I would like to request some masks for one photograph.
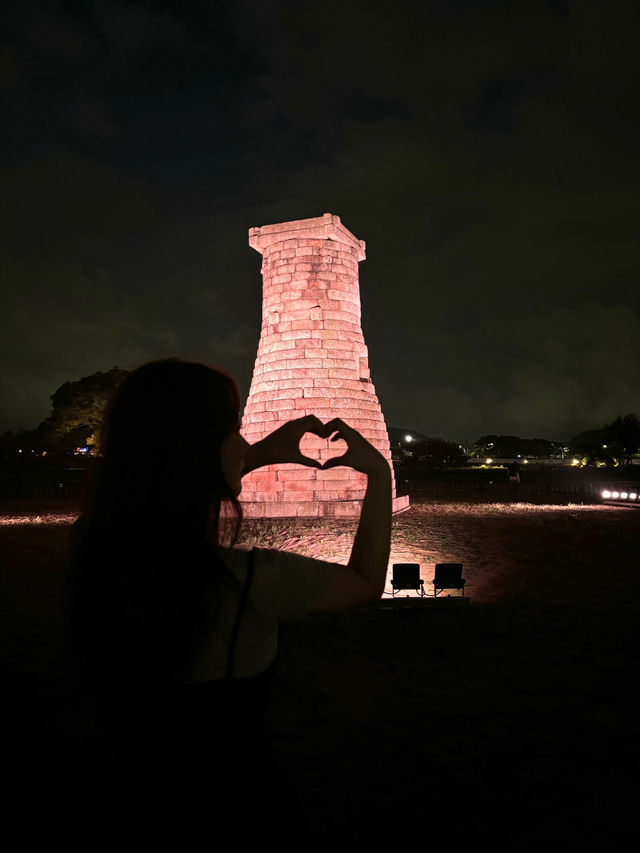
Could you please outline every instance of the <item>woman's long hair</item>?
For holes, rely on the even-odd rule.
[[[226,502],[235,514],[236,537],[241,517],[239,503],[222,474],[220,445],[239,424],[239,396],[236,384],[225,373],[202,364],[170,359],[146,364],[131,373],[120,386],[107,413],[103,429],[103,458],[99,461],[87,495],[85,509],[75,526],[69,553],[72,634],[77,648],[96,676],[113,681],[169,680],[178,676],[198,652],[213,624],[218,590],[226,571],[217,553],[221,508]]]

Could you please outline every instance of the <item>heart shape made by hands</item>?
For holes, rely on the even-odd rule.
[[[342,438],[335,441],[330,441],[329,437],[325,437],[311,432],[305,432],[299,443],[299,448],[301,453],[308,458],[323,463],[332,458],[341,456],[345,454],[347,450],[347,444]],[[333,434],[334,430],[329,434]]]

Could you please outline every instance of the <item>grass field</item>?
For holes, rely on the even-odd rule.
[[[636,692],[640,533],[639,510],[603,506],[439,502],[415,505],[394,519],[391,562],[419,562],[428,588],[435,561],[462,561],[471,605],[464,607],[366,608],[348,613],[318,614],[282,627],[279,671],[268,720],[272,747],[298,790],[320,850],[342,850],[358,847],[384,851],[406,846],[418,833],[420,847],[441,846],[457,851],[484,844],[494,850],[616,850],[626,848],[638,797]],[[73,512],[71,503],[46,501],[0,505],[2,572],[5,751],[11,752],[9,781],[31,817],[47,825],[66,821],[89,794],[109,745],[94,705],[76,681],[65,650],[64,625],[59,607],[64,549]],[[245,522],[242,544],[283,548],[342,562],[347,561],[354,523],[278,519]]]

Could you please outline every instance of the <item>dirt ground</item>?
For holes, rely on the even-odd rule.
[[[419,562],[428,589],[436,561],[462,561],[470,605],[419,603],[412,607],[370,607],[346,613],[314,615],[283,626],[277,678],[268,721],[272,749],[295,786],[319,850],[342,851],[358,846],[378,851],[440,845],[454,851],[482,844],[499,851],[623,849],[631,832],[638,795],[638,727],[636,707],[640,510],[604,506],[458,503],[417,504],[394,519],[391,562]],[[110,743],[92,701],[76,681],[67,656],[60,604],[63,556],[74,507],[61,501],[0,505],[3,698],[5,776],[13,801],[27,802],[29,818],[45,826],[70,820],[90,791]],[[246,522],[241,544],[279,547],[341,562],[348,558],[354,523],[281,520]]]

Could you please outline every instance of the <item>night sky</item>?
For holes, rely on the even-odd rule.
[[[61,383],[116,366],[131,368],[151,358],[175,354],[226,366],[247,393],[259,336],[261,297],[260,256],[247,246],[248,227],[333,213],[368,247],[360,268],[363,324],[373,379],[388,425],[471,442],[486,432],[565,440],[640,408],[639,92],[638,5],[634,2],[450,0],[416,2],[236,0],[4,2],[0,14],[0,199],[0,430],[35,427],[50,411],[49,396]]]

